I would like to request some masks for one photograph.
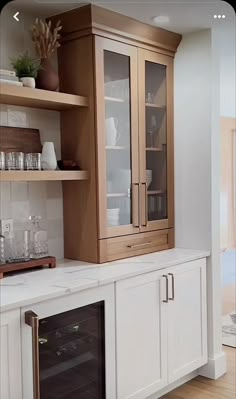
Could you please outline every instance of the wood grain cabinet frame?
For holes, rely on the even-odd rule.
[[[93,262],[101,262],[174,247],[174,230],[173,111],[173,59],[181,39],[180,35],[147,25],[130,18],[90,4],[51,18],[54,25],[60,18],[62,25],[62,44],[58,53],[60,88],[64,93],[77,94],[88,97],[89,103],[87,108],[61,111],[61,134],[62,158],[79,160],[81,169],[88,171],[89,180],[79,183],[67,181],[63,183],[65,257]],[[106,143],[106,105],[107,95],[105,91],[105,57],[107,53],[124,59],[128,69],[129,88],[128,101],[118,96],[110,96],[109,101],[114,102],[113,107],[125,106],[129,113],[129,127],[130,143],[128,147],[130,159],[131,179],[127,197],[128,217],[117,225],[107,225],[107,207],[117,207],[123,192],[110,193],[108,188],[107,151],[109,149],[110,162],[118,157],[119,151],[126,151],[125,144],[121,142],[114,146]],[[158,105],[158,94],[154,103],[147,104],[147,98],[146,75],[146,62],[164,69],[165,73],[164,85],[165,93],[161,87],[162,96],[165,100],[165,108]],[[151,146],[146,142],[147,124],[147,113],[157,113],[157,121],[159,111],[165,113],[166,120],[164,127],[166,134],[165,142]],[[159,197],[166,203],[166,209],[162,216],[149,217],[150,196]],[[147,189],[146,172],[151,162],[155,179],[160,183]],[[125,79],[117,73],[120,64],[114,61],[114,76],[118,79]],[[166,156],[166,166],[160,173],[160,158]],[[111,76],[111,82],[117,79]]]

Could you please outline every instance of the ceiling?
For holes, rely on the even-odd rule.
[[[10,4],[13,8],[23,12],[29,12],[42,17],[46,17],[90,3],[93,3],[139,20],[148,24],[153,24],[152,16],[163,15],[169,17],[169,21],[166,25],[158,25],[164,29],[183,34],[209,28],[217,29],[220,33],[219,37],[222,43],[221,47],[225,51],[231,52],[235,47],[235,13],[232,7],[227,2],[219,0],[207,0],[209,1],[199,0],[143,0],[97,0],[84,2],[84,0],[16,0]],[[214,15],[225,14],[225,19],[215,19]]]

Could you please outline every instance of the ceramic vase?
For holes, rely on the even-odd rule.
[[[40,89],[52,91],[56,91],[58,89],[59,85],[59,78],[58,74],[53,67],[51,62],[50,59],[42,59],[41,62],[41,67],[38,73],[38,75],[36,81],[36,87]]]
[[[35,88],[35,79],[32,77],[23,77],[21,78],[20,79],[20,80],[23,84],[23,86],[31,88]]]
[[[44,142],[42,152],[41,161],[41,165],[43,170],[55,170],[57,167],[57,161],[54,146],[53,142]]]

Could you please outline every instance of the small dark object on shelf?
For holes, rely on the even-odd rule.
[[[80,170],[79,164],[78,161],[70,160],[61,160],[57,161],[58,168],[61,170]]]
[[[5,273],[16,271],[19,271],[24,269],[28,269],[36,267],[48,266],[50,268],[55,268],[56,266],[56,258],[51,256],[46,257],[37,259],[32,259],[28,261],[21,262],[0,264],[0,279],[2,279],[3,278]]]

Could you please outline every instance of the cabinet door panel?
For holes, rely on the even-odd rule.
[[[165,312],[166,305],[162,302],[162,278],[160,273],[151,273],[149,274],[140,276],[117,283],[116,296],[117,348],[117,390],[118,394],[117,399],[143,399],[154,393],[159,389],[166,385],[167,375],[166,331]]]
[[[197,260],[167,271],[174,274],[174,300],[170,300],[167,307],[168,315],[168,359],[169,381],[171,383],[201,366],[207,361],[207,338],[206,305],[206,273],[205,260]],[[171,277],[169,281],[170,290],[169,288],[170,297],[172,297]]]
[[[99,37],[95,37],[96,64],[97,136],[98,183],[99,203],[99,238],[106,238],[139,232],[139,203],[138,199],[139,193],[138,138],[138,122],[137,117],[138,113],[137,92],[137,48]]]
[[[141,231],[148,231],[172,227],[174,223],[173,184],[173,67],[171,57],[158,54],[143,49],[139,49],[139,139],[140,145],[139,149],[140,157],[141,205]]]
[[[0,314],[0,399],[22,399],[21,372],[21,358],[20,335],[20,311],[16,310]]]

